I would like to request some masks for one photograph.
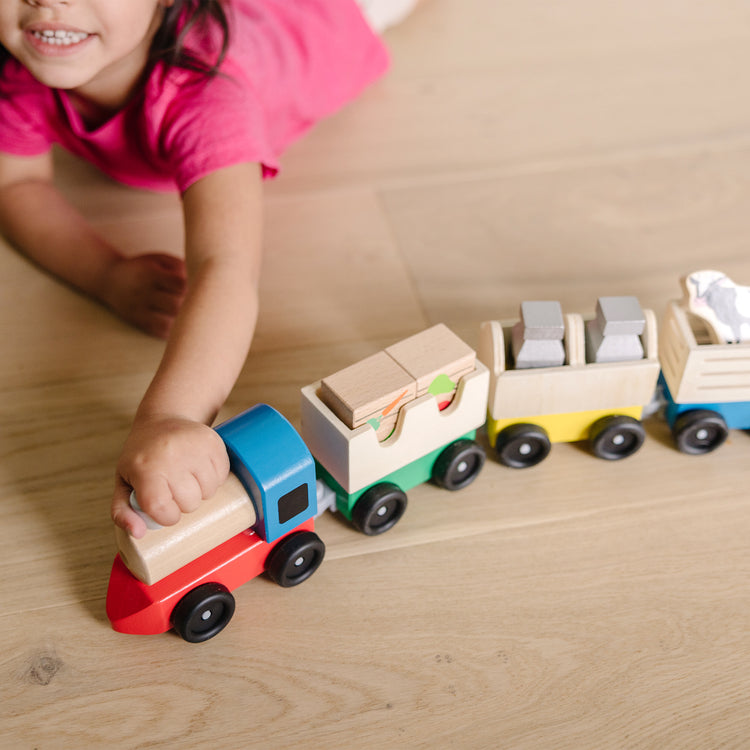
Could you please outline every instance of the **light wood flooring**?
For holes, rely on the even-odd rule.
[[[141,637],[115,634],[105,617],[104,598],[115,546],[108,511],[114,461],[163,347],[47,277],[4,245],[0,250],[0,748],[91,748],[744,748],[750,741],[750,497],[750,436],[738,430],[716,454],[691,458],[674,450],[665,424],[651,420],[643,451],[622,463],[601,462],[576,445],[555,445],[548,461],[529,471],[512,471],[491,460],[473,486],[455,495],[426,485],[411,491],[408,513],[396,530],[366,539],[331,515],[317,525],[328,549],[324,566],[307,584],[286,591],[260,578],[238,589],[235,619],[218,638],[196,647],[169,635]],[[750,285],[750,10],[744,2],[434,0],[387,36],[395,62],[389,76],[287,153],[282,176],[267,189],[267,240],[262,313],[253,350],[222,417],[262,400],[299,423],[299,387],[441,320],[476,346],[480,320],[514,317],[522,299],[559,299],[567,311],[588,313],[599,295],[634,294],[661,315],[684,272],[713,266]],[[177,200],[128,191],[61,156],[61,183],[101,231],[132,250],[179,249],[182,231]]]

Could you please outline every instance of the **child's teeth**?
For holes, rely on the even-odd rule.
[[[35,31],[34,34],[37,38],[47,43],[61,45],[69,45],[83,41],[89,35],[84,32],[76,32],[61,30],[45,30],[41,31]]]

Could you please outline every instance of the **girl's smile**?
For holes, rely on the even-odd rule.
[[[43,55],[56,57],[73,54],[84,48],[94,35],[87,32],[62,25],[35,24],[25,29],[26,39],[35,51]]]

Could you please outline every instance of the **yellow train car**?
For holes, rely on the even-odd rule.
[[[656,315],[650,310],[643,310],[644,323],[640,339],[643,357],[626,361],[606,362],[587,361],[586,344],[586,322],[580,314],[564,315],[564,363],[560,365],[514,369],[511,343],[513,327],[517,322],[489,321],[481,324],[478,357],[490,370],[487,428],[490,444],[495,447],[500,461],[514,468],[533,466],[544,459],[555,442],[589,441],[595,455],[604,459],[615,460],[631,455],[641,447],[646,435],[640,421],[644,409],[653,399],[660,370],[658,351]]]

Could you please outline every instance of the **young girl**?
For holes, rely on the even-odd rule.
[[[146,526],[127,502],[133,488],[143,509],[160,524],[170,525],[212,495],[229,474],[228,458],[222,442],[210,426],[233,386],[249,350],[258,310],[257,290],[261,252],[261,179],[277,172],[280,152],[321,118],[335,111],[386,71],[387,53],[361,12],[381,28],[407,14],[416,0],[360,0],[361,10],[353,0],[0,0],[0,232],[32,260],[143,330],[168,339],[162,361],[138,409],[117,466],[112,515],[115,523],[139,538]],[[140,188],[181,191],[186,233],[185,261],[156,253],[129,259],[100,237],[54,187],[51,148],[53,142],[90,161],[117,180]]]

